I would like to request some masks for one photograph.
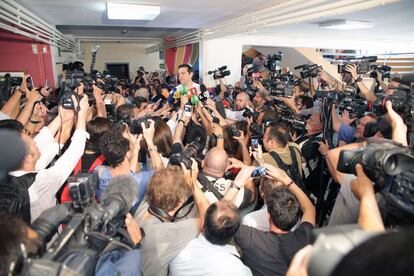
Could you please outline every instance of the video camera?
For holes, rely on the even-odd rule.
[[[224,76],[229,76],[231,74],[230,70],[227,70],[227,66],[222,66],[217,69],[212,71],[208,71],[209,76],[210,75],[213,74],[213,78],[216,79],[220,79],[226,77]]]
[[[93,95],[93,85],[95,85],[106,93],[109,93],[116,90],[116,86],[118,83],[118,79],[110,74],[106,69],[101,73],[97,71],[93,71],[90,75],[86,74],[82,71],[69,71],[66,75],[66,79],[62,83],[62,92],[59,98],[59,104],[67,109],[73,109],[75,108],[71,98],[72,95],[74,95],[79,98],[79,97],[75,90],[83,83],[84,87],[83,92],[88,96],[88,100],[90,104],[94,103],[95,99]]]
[[[318,66],[317,64],[302,64],[304,65],[300,65],[293,68],[296,70],[301,69],[303,70],[300,72],[301,79],[312,78],[313,78],[317,77],[319,72],[323,69],[322,66]]]
[[[373,65],[371,67],[373,71],[370,74],[370,78],[377,79],[378,72],[380,72],[382,74],[381,78],[382,80],[387,79],[389,79],[391,74],[390,71],[393,69],[389,66],[384,65],[377,67],[379,66]]]
[[[62,269],[72,272],[66,275],[94,275],[96,266],[100,256],[114,250],[131,250],[133,244],[124,228],[124,215],[129,212],[136,197],[137,189],[135,181],[125,176],[119,176],[112,179],[101,197],[101,204],[96,203],[95,192],[98,186],[98,178],[96,174],[82,173],[68,179],[69,192],[73,202],[55,206],[45,211],[33,222],[32,227],[37,233],[44,246],[48,243],[57,232],[62,223],[66,224],[61,234],[52,243],[39,259],[31,259],[25,262],[27,266],[28,275],[62,275]]]
[[[293,78],[293,74],[289,72],[284,74],[271,76],[271,80],[263,80],[261,81],[264,86],[266,86],[266,88],[272,96],[285,97],[293,97],[294,93],[294,87],[296,84],[296,82]]]
[[[414,156],[410,153],[410,149],[401,145],[385,139],[368,138],[368,146],[362,149],[352,150],[344,150],[340,152],[337,168],[338,172],[356,174],[356,164],[362,164],[365,173],[370,180],[375,183],[374,189],[382,194],[387,204],[388,210],[398,217],[403,219],[408,218],[412,220],[414,217],[414,205],[412,199],[412,195],[414,192],[413,178],[414,174]]]
[[[338,72],[339,74],[343,74],[347,72],[345,68],[348,64],[355,64],[357,67],[357,73],[360,74],[365,74],[372,70],[372,69],[376,68],[376,66],[370,64],[377,61],[377,56],[369,56],[365,57],[350,59],[346,62],[341,64],[338,64]]]
[[[266,66],[267,67],[269,71],[274,72],[280,71],[282,69],[281,62],[281,61],[283,57],[283,53],[279,51],[279,52],[272,55],[268,55],[267,57],[267,61]]]

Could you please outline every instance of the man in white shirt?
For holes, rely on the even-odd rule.
[[[225,109],[226,119],[238,121],[244,120],[246,119],[243,115],[245,108],[251,105],[250,98],[248,94],[244,92],[240,92],[236,97],[235,102],[235,110]]]
[[[197,96],[200,92],[200,85],[192,81],[192,76],[193,78],[194,71],[192,66],[188,64],[182,64],[178,66],[178,74],[179,80],[181,84],[177,87],[177,91],[181,90],[183,86],[186,87],[190,94],[197,94]]]
[[[196,238],[191,241],[177,256],[170,264],[169,269],[170,275],[224,275],[236,275],[240,276],[247,275],[252,275],[251,270],[241,262],[240,257],[234,246],[228,244],[232,239],[240,225],[240,215],[236,206],[228,201],[219,201],[209,206],[206,212],[204,221],[203,232]]]
[[[30,213],[32,222],[45,210],[56,205],[55,195],[72,171],[83,154],[87,137],[88,135],[85,129],[87,112],[89,106],[87,96],[84,96],[79,103],[80,108],[75,131],[72,137],[72,141],[69,147],[61,157],[56,162],[53,167],[46,169],[45,168],[55,156],[58,151],[58,146],[55,144],[53,136],[57,129],[61,127],[64,120],[64,116],[58,116],[50,123],[48,127],[43,128],[39,134],[35,139],[25,134],[20,135],[25,143],[28,149],[23,162],[18,170],[8,173],[15,178],[20,178],[30,174],[34,175],[34,182],[30,184],[28,190],[30,202]],[[75,106],[79,106],[76,100],[73,96],[75,102]],[[38,145],[42,145],[42,151],[40,151]]]
[[[199,175],[200,188],[204,193],[209,202],[212,203],[216,202],[224,197],[226,199],[226,195],[229,191],[231,187],[232,182],[231,180],[227,180],[223,177],[225,172],[228,165],[228,158],[227,154],[224,149],[218,147],[214,147],[208,151],[202,163],[202,174]],[[241,187],[232,201],[237,207],[246,206],[250,204],[254,197],[253,192],[245,187]],[[205,183],[201,178],[204,174],[205,178],[211,184],[208,186]],[[213,187],[216,191],[212,191]],[[216,194],[220,196],[218,198]]]

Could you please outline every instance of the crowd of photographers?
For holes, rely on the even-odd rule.
[[[208,73],[217,81],[217,87],[209,90],[196,82],[192,65],[179,65],[177,76],[146,72],[141,66],[134,81],[119,80],[105,72],[84,73],[81,62],[66,67],[60,78],[60,88],[36,87],[28,74],[20,81],[9,77],[2,84],[2,104],[0,116],[0,137],[2,152],[0,194],[0,274],[58,275],[69,270],[85,275],[283,275],[343,275],[406,274],[413,271],[413,254],[410,247],[414,240],[413,232],[405,229],[414,221],[413,193],[414,159],[412,152],[412,110],[410,85],[388,75],[390,69],[371,66],[372,59],[364,58],[338,66],[343,79],[336,80],[317,65],[300,65],[300,77],[286,71],[280,64],[282,53],[260,57],[244,62],[241,80],[233,84],[226,84],[225,79],[231,72],[224,66]],[[374,88],[369,90],[364,81],[370,75],[375,78]]]

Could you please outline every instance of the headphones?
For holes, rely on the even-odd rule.
[[[162,222],[174,222],[175,220],[179,220],[185,218],[192,210],[195,204],[193,198],[193,196],[190,196],[183,204],[174,214],[173,216],[170,215],[166,212],[160,208],[151,206],[148,207],[148,212],[152,215],[159,219]],[[189,205],[188,209],[183,215],[179,216],[178,217],[178,213],[182,210]]]

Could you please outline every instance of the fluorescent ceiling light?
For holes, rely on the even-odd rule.
[[[360,29],[373,28],[374,24],[371,22],[364,21],[346,20],[331,20],[333,21],[328,21],[320,23],[319,22],[319,27],[322,28],[332,29],[341,30],[351,30]]]
[[[115,3],[107,2],[107,14],[109,19],[128,20],[152,20],[157,17],[160,13],[160,6],[146,5],[129,4]]]

